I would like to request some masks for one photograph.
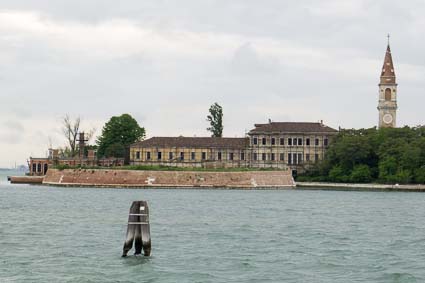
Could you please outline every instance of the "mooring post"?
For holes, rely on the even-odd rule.
[[[145,256],[150,256],[151,252],[151,240],[150,233],[149,214],[149,210],[148,205],[146,201],[134,201],[131,206],[129,214],[127,232],[126,239],[124,244],[122,257],[126,257],[128,252],[133,247],[133,240],[135,243],[135,255],[141,254],[142,250]]]

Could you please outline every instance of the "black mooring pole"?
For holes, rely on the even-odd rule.
[[[148,205],[146,201],[134,201],[131,206],[129,214],[126,240],[124,244],[122,257],[126,257],[128,252],[133,246],[133,240],[135,243],[135,255],[141,254],[143,248],[144,256],[150,256],[151,252],[151,240],[150,235],[149,214],[149,210]]]

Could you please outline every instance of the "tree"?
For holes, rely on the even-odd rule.
[[[406,126],[402,128],[388,128],[353,129],[341,130],[330,145],[327,151],[324,159],[316,164],[305,173],[301,178],[315,180],[320,180],[324,179],[329,181],[340,182],[346,180],[350,182],[370,182],[397,183],[425,183],[425,127],[419,126],[410,128]]]
[[[73,122],[71,119],[68,114],[62,118],[62,132],[67,140],[67,141],[69,148],[69,153],[71,157],[74,157],[76,152],[76,146],[77,136],[79,132],[80,124],[81,120],[78,116]]]
[[[65,137],[67,141],[67,146],[62,150],[62,154],[70,157],[74,157],[78,151],[77,148],[78,145],[77,141],[78,135],[80,131],[81,122],[81,118],[79,116],[73,121],[67,113],[62,119],[62,132]],[[85,134],[85,139],[90,140],[93,136],[96,129],[92,128],[87,132]]]
[[[209,111],[210,115],[207,116],[207,121],[209,121],[211,126],[206,129],[212,133],[212,137],[222,137],[223,127],[222,119],[223,115],[223,111],[221,106],[217,103],[214,103],[214,104],[210,106]]]
[[[127,114],[123,114],[120,116],[113,116],[104,126],[102,130],[102,135],[98,138],[97,142],[98,148],[98,156],[101,157],[105,156],[108,157],[124,157],[126,148],[127,148],[133,143],[142,140],[145,136],[145,129],[139,126],[137,122],[131,115]]]
[[[356,183],[367,183],[371,181],[372,179],[370,169],[368,165],[363,164],[361,165],[356,165],[351,172],[350,181]]]

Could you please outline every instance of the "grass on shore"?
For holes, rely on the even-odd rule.
[[[135,165],[115,166],[111,167],[89,166],[77,166],[61,165],[57,165],[52,168],[60,170],[71,169],[83,169],[118,170],[125,170],[148,171],[188,171],[211,172],[236,172],[259,171],[283,171],[286,169],[272,168],[250,168],[246,167],[230,168],[212,168],[190,167],[177,167],[173,166],[153,165]]]

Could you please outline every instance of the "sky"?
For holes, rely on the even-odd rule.
[[[82,118],[82,130],[96,128],[99,136],[103,126],[112,116],[130,113],[146,131],[148,136],[208,136],[206,116],[210,105],[217,101],[224,109],[224,136],[241,137],[257,123],[272,121],[315,122],[322,120],[326,125],[336,128],[364,128],[376,126],[378,122],[378,82],[386,48],[388,32],[398,83],[398,126],[425,124],[424,106],[425,102],[425,1],[337,0],[255,0],[122,0],[0,0],[0,167],[11,167],[15,164],[25,164],[28,157],[44,157],[48,147],[64,147],[65,140],[61,133],[61,118],[67,115]]]

